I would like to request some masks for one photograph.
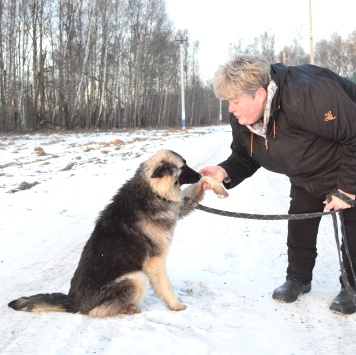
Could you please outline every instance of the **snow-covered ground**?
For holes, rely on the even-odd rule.
[[[184,131],[166,130],[58,134],[0,135],[0,354],[7,354],[230,354],[356,354],[356,315],[344,316],[334,314],[327,308],[339,290],[339,268],[331,217],[323,217],[320,228],[317,263],[311,292],[292,304],[281,304],[271,298],[272,291],[284,282],[286,266],[286,221],[256,221],[224,217],[197,211],[179,222],[167,260],[168,272],[176,294],[188,308],[180,312],[171,312],[149,289],[141,308],[143,313],[104,319],[94,319],[78,314],[52,313],[39,314],[14,311],[7,306],[8,301],[21,296],[44,292],[67,292],[84,244],[89,237],[98,213],[109,201],[119,187],[132,176],[140,162],[160,148],[172,149],[184,156],[191,167],[197,169],[220,162],[228,156],[231,132],[228,126],[202,128],[192,128]],[[253,177],[231,191],[228,199],[220,200],[210,190],[201,204],[230,211],[277,214],[286,213],[289,203],[289,184],[287,178],[261,169]],[[23,183],[36,184],[26,190]]]

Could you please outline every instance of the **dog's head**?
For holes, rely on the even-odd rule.
[[[180,186],[184,184],[190,184],[198,182],[202,176],[200,174],[188,166],[182,156],[175,152],[170,150],[159,150],[153,157],[156,161],[154,169],[151,175],[151,179],[161,179],[165,177],[172,179],[172,183],[176,185]]]

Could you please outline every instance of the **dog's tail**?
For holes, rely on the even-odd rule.
[[[74,305],[70,298],[66,295],[62,293],[52,293],[50,294],[39,294],[27,297],[22,297],[18,299],[12,301],[7,305],[17,311],[38,312],[66,312],[75,313]]]

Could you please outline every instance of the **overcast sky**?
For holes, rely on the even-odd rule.
[[[203,77],[208,78],[213,76],[219,65],[228,60],[227,51],[229,43],[237,43],[239,38],[243,38],[245,44],[251,43],[254,38],[259,36],[265,31],[275,35],[275,48],[277,52],[285,45],[290,45],[294,38],[298,38],[301,45],[309,54],[309,35],[310,31],[309,22],[309,0],[257,0],[253,1],[223,0],[166,0],[168,13],[176,29],[187,29],[191,35],[191,39],[200,41],[199,63]],[[337,32],[344,38],[356,30],[356,0],[340,0],[334,1],[312,0],[312,24],[314,43],[322,39],[330,40],[332,33]]]

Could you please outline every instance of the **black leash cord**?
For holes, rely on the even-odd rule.
[[[216,209],[202,205],[186,197],[184,198],[185,202],[189,205],[196,209],[202,210],[202,211],[215,214],[222,216],[238,218],[244,219],[263,220],[292,220],[305,219],[319,217],[326,215],[333,215],[337,213],[336,211],[322,212],[307,213],[297,214],[286,214],[268,215],[245,213],[237,212],[233,212]]]
[[[202,205],[186,197],[185,196],[184,202],[194,208],[206,212],[228,217],[257,220],[297,220],[320,217],[327,215],[331,215],[333,220],[334,232],[338,253],[339,260],[343,282],[346,290],[352,299],[353,302],[356,306],[356,291],[351,286],[342,260],[341,249],[339,238],[339,229],[337,219],[337,213],[339,216],[340,222],[341,240],[345,247],[346,254],[350,264],[353,278],[354,280],[354,284],[356,284],[356,278],[347,242],[342,210],[325,212],[320,212],[296,214],[285,214],[271,215],[253,214],[227,211],[216,209]],[[328,195],[327,196],[327,201],[330,202],[333,195],[348,203],[353,207],[355,206],[355,200],[350,199],[345,195],[337,191],[335,191]]]

